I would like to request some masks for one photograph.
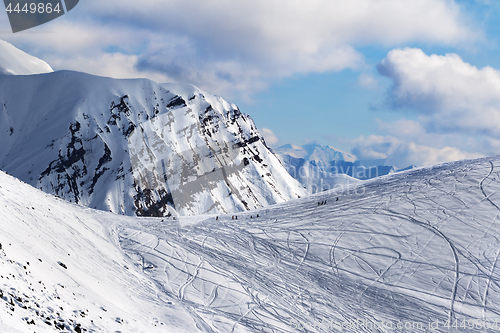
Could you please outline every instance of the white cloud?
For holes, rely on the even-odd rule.
[[[321,0],[301,1],[279,0],[216,0],[206,1],[194,0],[106,1],[88,0],[81,3],[69,14],[30,32],[1,36],[20,48],[45,60],[55,69],[69,69],[118,78],[147,77],[159,82],[172,81],[193,83],[201,88],[228,98],[235,93],[246,96],[263,89],[275,80],[306,73],[335,71],[347,68],[366,70],[364,58],[357,48],[375,45],[390,46],[402,43],[420,42],[443,45],[459,46],[477,40],[480,36],[454,0]],[[381,72],[395,81],[395,88],[392,92],[395,105],[419,108],[422,117],[414,121],[402,120],[396,123],[379,123],[380,131],[387,132],[382,136],[369,137],[367,143],[355,142],[355,150],[364,157],[375,158],[397,157],[402,164],[426,164],[468,154],[452,147],[463,147],[428,132],[444,131],[443,126],[471,126],[475,129],[494,128],[499,125],[484,124],[484,118],[474,116],[472,120],[463,116],[457,117],[454,108],[442,108],[445,112],[436,112],[442,97],[447,94],[447,84],[465,82],[460,75],[481,70],[467,68],[459,57],[447,56],[431,65],[426,72],[432,73],[434,67],[452,67],[451,73],[459,73],[451,83],[443,79],[444,75],[435,75],[443,85],[442,90],[429,80],[418,81],[418,73],[424,73],[430,57],[416,51],[400,50],[391,52],[380,66]],[[494,110],[496,99],[494,93],[487,104],[482,97],[474,99],[466,93],[462,96],[468,111],[478,100],[482,110],[489,106]],[[361,74],[357,82],[366,87],[376,87],[378,81],[371,75]],[[262,133],[271,146],[279,141],[271,130],[263,128]],[[498,146],[497,141],[485,139],[489,148]],[[444,105],[452,105],[458,101],[450,97]],[[422,107],[422,100],[429,105],[428,112]],[[452,121],[447,121],[447,112],[452,112]],[[460,86],[451,90],[462,91],[467,89]],[[50,33],[36,33],[39,29]],[[467,151],[476,151],[473,146]],[[432,142],[422,138],[432,138]]]
[[[435,55],[427,55],[420,49],[407,48],[392,50],[378,66],[379,72],[393,80],[393,85],[388,94],[392,107],[415,111],[417,116],[415,120],[402,119],[388,123],[378,120],[379,131],[385,135],[357,139],[353,152],[362,156],[372,156],[387,157],[387,163],[393,163],[399,166],[406,164],[426,165],[440,162],[498,154],[500,147],[500,71],[490,67],[478,68],[463,61],[457,54]]]
[[[393,80],[394,85],[390,93],[391,101],[395,107],[406,107],[414,109],[420,114],[419,121],[429,132],[452,133],[485,134],[496,137],[500,137],[500,72],[490,67],[480,69],[465,62],[457,54],[448,54],[444,56],[436,55],[427,56],[421,49],[402,49],[392,50],[379,65],[379,72]]]
[[[353,147],[352,152],[362,159],[385,159],[387,164],[402,167],[410,165],[416,165],[420,166],[462,159],[497,155],[500,150],[500,140],[490,136],[486,133],[482,134],[470,134],[458,132],[441,133],[437,132],[428,132],[424,126],[417,120],[403,119],[387,122],[377,119],[376,122],[378,126],[377,131],[379,135],[374,135],[366,137],[361,136],[357,139],[349,141]]]
[[[142,72],[136,69],[137,56],[133,55],[126,55],[118,53],[106,53],[98,55],[86,57],[80,56],[69,59],[47,56],[47,61],[57,68],[64,68],[68,70],[73,70],[101,76],[123,79],[134,78],[144,78],[146,77],[160,83],[171,81],[168,77],[159,73],[148,73]]]
[[[411,141],[422,137],[423,135],[427,135],[424,129],[418,121],[405,119],[401,119],[396,121],[390,122],[384,122],[378,119],[376,120],[378,127],[378,129],[400,139]]]
[[[273,131],[267,128],[263,128],[259,130],[261,134],[264,138],[266,142],[269,146],[273,146],[276,145],[279,140],[273,132]]]
[[[428,165],[439,163],[483,156],[481,153],[469,153],[454,147],[448,146],[437,148],[429,146],[421,145],[411,141],[402,141],[390,135],[383,136],[373,135],[366,137],[361,137],[353,141],[354,147],[352,151],[359,159],[386,159],[386,165],[394,165],[401,168],[411,165],[415,165],[419,166]]]
[[[17,34],[7,40],[44,59],[49,57],[63,66],[68,58],[88,57],[90,63],[101,58],[110,46],[127,56],[136,55],[136,72],[154,77],[162,76],[178,81],[187,81],[218,94],[233,92],[248,94],[262,89],[274,80],[300,73],[322,72],[361,67],[364,57],[355,48],[365,45],[393,45],[397,43],[421,41],[441,44],[456,45],[476,39],[477,35],[472,28],[462,23],[467,20],[453,0],[321,0],[301,1],[279,0],[214,0],[210,1],[190,0],[155,0],[143,2],[129,0],[113,1],[88,0],[81,3],[70,13],[44,27],[53,34]],[[83,68],[91,67],[81,63]],[[126,61],[126,69],[131,67]]]
[[[376,88],[378,84],[378,80],[372,75],[368,74],[360,74],[358,78],[358,84],[366,88],[372,89]]]

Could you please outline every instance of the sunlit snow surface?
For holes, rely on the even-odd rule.
[[[69,201],[93,208],[131,216],[156,216],[218,214],[256,209],[308,195],[301,185],[289,175],[277,158],[269,150],[252,119],[227,101],[187,84],[160,84],[144,79],[121,80],[68,71],[59,71],[54,73],[30,76],[0,76],[0,169],[7,172],[39,189]]]
[[[500,271],[497,263],[500,252],[500,231],[499,158],[489,158],[418,169],[365,182],[361,185],[345,188],[238,215],[237,221],[228,216],[182,217],[178,219],[137,218],[123,217],[70,205],[31,188],[8,176],[0,174],[0,222],[0,240],[5,254],[0,254],[0,287],[3,292],[1,318],[4,324],[23,332],[57,331],[54,325],[48,326],[32,309],[42,309],[53,320],[58,320],[57,311],[70,332],[74,331],[72,320],[83,328],[97,332],[315,332],[342,331],[360,332],[487,331],[476,325],[467,329],[458,327],[465,320],[485,320],[491,324],[500,319]],[[8,292],[30,299],[31,309],[22,309],[15,300],[11,307]],[[380,323],[422,323],[422,328],[392,329]],[[373,324],[346,325],[355,320]],[[458,328],[444,328],[447,319]],[[24,318],[34,318],[35,325],[28,325]],[[42,281],[47,290],[43,292],[37,281]],[[27,260],[29,273],[22,267]],[[10,272],[15,278],[5,279]]]
[[[52,68],[44,61],[38,58],[32,56],[18,49],[11,44],[0,39],[0,74],[15,75],[29,75],[53,72]]]

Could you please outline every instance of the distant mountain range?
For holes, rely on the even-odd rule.
[[[312,194],[318,192],[349,184],[354,184],[361,180],[365,180],[398,172],[414,168],[416,166],[410,166],[404,169],[399,169],[395,166],[385,165],[386,160],[357,160],[354,155],[337,150],[330,146],[323,146],[316,143],[310,143],[302,146],[298,146],[287,144],[274,149],[273,150],[291,176],[299,181],[308,192]]]
[[[356,157],[353,155],[336,149],[330,146],[323,146],[316,143],[311,143],[299,146],[288,144],[281,146],[275,149],[273,149],[275,153],[286,154],[296,158],[301,158],[310,162],[312,162],[319,167],[323,168],[329,165],[331,161],[341,161],[352,162],[356,161]]]

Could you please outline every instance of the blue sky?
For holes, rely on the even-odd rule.
[[[48,24],[17,34],[10,33],[6,13],[0,24],[0,37],[29,53],[44,59],[55,69],[70,69],[119,78],[146,77],[159,82],[172,81],[192,83],[209,92],[217,94],[238,105],[242,111],[250,114],[267,138],[271,146],[316,142],[350,152],[361,158],[386,158],[387,162],[402,167],[412,164],[423,165],[471,157],[498,154],[500,149],[500,3],[486,0],[293,0],[163,0],[140,2],[128,0],[114,1],[84,0],[68,14]]]
[[[298,75],[273,84],[268,90],[256,93],[250,103],[242,98],[235,98],[236,103],[251,114],[257,122],[273,130],[279,140],[277,144],[288,143],[301,144],[311,141],[316,141],[321,144],[334,146],[349,152],[352,148],[351,140],[379,132],[376,119],[380,119],[386,122],[402,119],[416,119],[414,114],[403,115],[386,104],[386,94],[393,82],[377,73],[377,64],[384,59],[389,51],[398,47],[412,47],[419,48],[427,54],[440,54],[455,53],[460,55],[464,61],[480,68],[490,66],[500,70],[500,3],[473,1],[456,1],[464,8],[473,24],[483,34],[476,43],[469,45],[443,45],[439,43],[411,42],[388,46],[375,45],[358,48],[364,55],[368,68],[361,71],[352,69],[318,74]],[[360,81],[362,75],[371,75],[376,82],[371,86],[363,86]],[[304,110],[311,118],[304,119]],[[269,117],[270,114],[279,115],[275,117]],[[499,150],[490,152],[500,154]]]

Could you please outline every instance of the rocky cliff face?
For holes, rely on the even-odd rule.
[[[234,105],[189,85],[161,85],[148,80],[117,80],[73,72],[64,71],[34,76],[0,76],[0,168],[44,191],[86,206],[128,215],[152,216],[187,215],[214,213],[229,213],[261,207],[306,195],[303,189],[286,171],[278,160],[268,149],[251,118],[243,113]]]

